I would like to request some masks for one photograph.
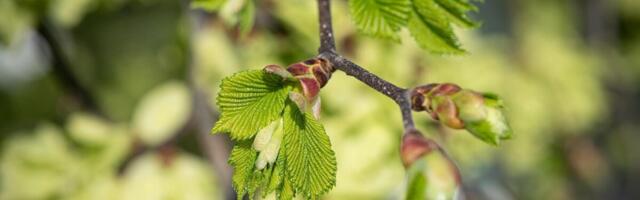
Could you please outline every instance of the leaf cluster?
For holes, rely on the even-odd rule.
[[[280,77],[260,70],[250,70],[235,74],[223,80],[217,102],[221,112],[221,117],[212,130],[213,133],[227,132],[235,142],[229,162],[234,167],[233,178],[233,185],[238,194],[239,199],[243,198],[245,194],[252,198],[259,195],[263,197],[274,195],[280,199],[291,199],[297,194],[301,194],[306,198],[315,198],[325,193],[335,185],[336,165],[336,159],[328,137],[323,127],[311,114],[300,110],[296,104],[288,99],[289,93],[296,89],[294,83]],[[256,163],[261,159],[259,155],[265,151],[259,152],[255,146],[256,135],[266,129],[270,128],[269,124],[282,119],[283,129],[268,129],[272,131],[283,131],[282,145],[280,145],[275,162],[267,164],[265,168]],[[273,132],[273,137],[269,136],[271,141],[278,140]]]

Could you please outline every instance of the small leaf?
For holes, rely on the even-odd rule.
[[[397,33],[401,27],[405,25],[409,17],[411,6],[411,0],[350,0],[349,2],[350,12],[358,30],[365,34],[366,34],[399,42],[399,37]]]
[[[257,157],[257,153],[252,147],[250,141],[241,141],[236,143],[230,155],[229,164],[234,168],[232,178],[232,183],[238,195],[237,195],[239,200],[248,192],[249,184],[252,178],[254,171],[254,163]]]
[[[308,198],[315,198],[325,193],[335,185],[336,167],[336,159],[329,140],[322,125],[309,113],[302,113],[292,101],[287,101],[284,114],[285,135],[284,138],[284,147],[286,159],[286,171],[289,179],[297,192],[303,193]],[[285,180],[285,187],[287,183]]]
[[[258,131],[266,126],[271,122],[279,118],[284,107],[284,103],[287,98],[288,92],[291,89],[283,84],[281,77],[258,70],[251,70],[238,73],[224,79],[221,85],[221,90],[217,98],[217,103],[221,111],[221,117],[212,130],[213,133],[222,132],[229,132],[232,139],[237,140],[249,139],[255,135]]]

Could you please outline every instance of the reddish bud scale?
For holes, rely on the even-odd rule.
[[[462,90],[459,86],[451,83],[441,83],[443,84],[433,83],[414,88],[411,93],[412,109],[416,111],[422,111],[426,110],[434,120],[442,121],[444,124],[452,128],[459,129],[465,128],[463,121],[458,118],[458,109],[452,101],[450,97]],[[438,107],[433,108],[434,104]]]
[[[309,103],[317,97],[320,90],[323,86],[325,86],[330,78],[333,71],[333,67],[325,59],[319,58],[311,59],[305,61],[292,64],[287,67],[287,71],[293,75],[293,77],[298,79],[301,85],[304,95]]]
[[[401,158],[403,163],[405,167],[409,167],[414,162],[422,156],[429,153],[434,150],[438,149],[440,147],[436,143],[431,140],[424,138],[418,130],[414,129],[409,129],[403,136],[401,146]]]

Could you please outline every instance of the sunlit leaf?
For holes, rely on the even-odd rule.
[[[280,117],[282,112],[289,88],[284,85],[281,78],[275,75],[265,73],[260,70],[251,70],[238,73],[224,79],[221,85],[221,90],[217,98],[217,103],[220,108],[221,113],[221,117],[212,130],[213,133],[222,132],[229,132],[231,138],[237,140],[248,139],[254,136],[258,131],[266,126],[271,122]]]

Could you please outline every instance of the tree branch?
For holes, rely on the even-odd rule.
[[[329,0],[317,0],[318,4],[319,14],[320,38],[320,45],[318,57],[328,60],[333,66],[336,69],[344,72],[348,75],[356,78],[370,87],[387,96],[396,102],[400,108],[403,120],[403,127],[407,130],[415,128],[414,122],[413,122],[411,106],[407,92],[408,91],[389,82],[370,72],[349,60],[336,53],[335,41],[332,27],[330,5]]]
[[[330,0],[318,0],[319,23],[320,37],[320,45],[319,50],[318,48],[319,53],[328,52],[336,52],[335,42],[333,33],[332,24],[332,18],[330,6]]]

